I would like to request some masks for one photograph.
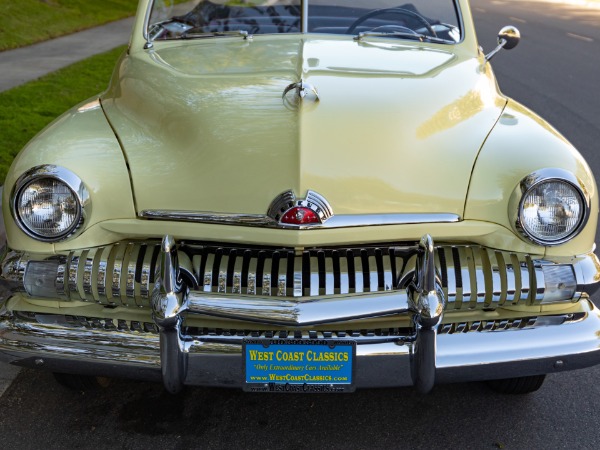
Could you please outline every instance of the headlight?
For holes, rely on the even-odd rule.
[[[518,196],[518,203],[517,220],[513,222],[520,233],[529,240],[541,245],[557,245],[565,242],[576,236],[585,224],[589,210],[589,199],[579,182],[572,174],[561,169],[546,169],[530,175],[523,180],[513,197]],[[512,206],[517,201],[511,201]]]
[[[21,229],[30,236],[38,240],[48,242],[55,242],[66,238],[74,233],[82,224],[84,217],[83,203],[87,201],[87,193],[80,179],[71,172],[63,168],[48,165],[34,168],[29,171],[19,178],[13,192],[12,206],[14,218]]]

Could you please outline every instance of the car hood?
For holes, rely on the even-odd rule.
[[[335,214],[412,213],[452,213],[462,216],[471,172],[480,147],[502,111],[506,100],[499,95],[492,71],[479,60],[453,51],[454,47],[375,39],[358,43],[344,37],[262,36],[249,40],[233,37],[155,45],[164,47],[122,57],[109,88],[101,103],[124,149],[130,171],[137,210],[171,210],[265,215],[273,198],[291,189],[300,198],[310,189],[326,197]],[[296,104],[294,91],[282,98],[286,87],[301,80],[316,89]]]

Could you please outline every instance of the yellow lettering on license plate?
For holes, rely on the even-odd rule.
[[[347,392],[353,390],[354,359],[356,345],[355,341],[329,340],[269,339],[245,339],[243,346],[245,368],[244,372],[245,378],[244,389],[253,392]]]

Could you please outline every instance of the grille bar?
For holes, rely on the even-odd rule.
[[[253,249],[183,244],[180,250],[190,259],[183,265],[188,276],[193,277],[199,291],[224,295],[245,295],[267,297],[309,297],[383,292],[405,287],[412,278],[416,257],[416,247],[409,246],[320,249]],[[497,251],[478,246],[437,246],[435,260],[448,302],[447,310],[493,309],[507,305],[535,305],[541,302],[544,292],[544,279],[541,266],[528,255]],[[123,242],[108,246],[72,252],[58,268],[56,284],[58,295],[62,298],[95,302],[108,305],[148,307],[161,244],[153,242]]]
[[[411,340],[414,331],[411,327],[403,328],[399,327],[389,328],[330,330],[317,330],[278,328],[272,329],[212,328],[192,326],[182,327],[183,334],[196,338],[211,336],[226,339],[239,339],[247,337],[258,338],[278,338],[282,339],[293,338],[313,339],[334,338],[362,338],[366,340],[375,340],[382,338],[391,338]],[[562,314],[551,316],[530,316],[519,318],[483,320],[468,322],[457,322],[443,323],[439,330],[439,334],[447,334],[482,333],[499,331],[529,329],[541,326],[547,326],[569,324],[578,322],[585,318],[586,313]],[[78,328],[158,334],[160,329],[153,322],[119,319],[114,318],[64,315],[43,314],[19,311],[15,313],[20,319],[30,322],[46,324],[50,323],[68,327]]]

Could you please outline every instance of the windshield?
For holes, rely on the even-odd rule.
[[[453,0],[416,0],[406,3],[390,0],[201,0],[183,2],[175,0],[154,0],[148,26],[148,40],[185,39],[239,35],[245,37],[249,35],[291,33],[305,33],[348,34],[360,40],[371,36],[407,39],[451,44],[461,41],[458,10]]]

